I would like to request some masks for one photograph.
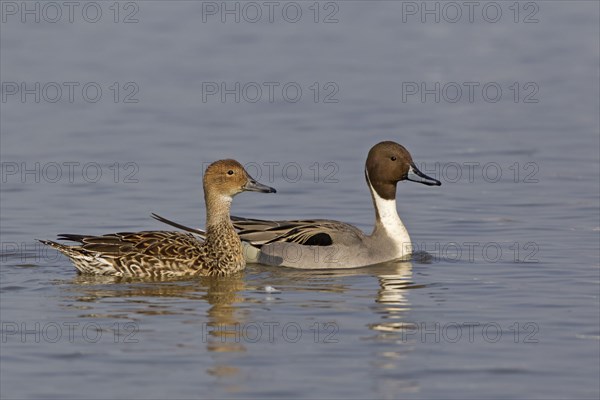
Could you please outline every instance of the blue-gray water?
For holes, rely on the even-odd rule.
[[[599,300],[600,205],[599,200],[599,2],[587,1],[479,2],[471,11],[463,3],[378,1],[280,2],[270,8],[262,3],[228,2],[227,7],[240,15],[223,13],[223,2],[155,1],[78,3],[71,11],[63,2],[3,2],[0,26],[1,134],[1,335],[0,394],[2,398],[459,398],[598,398],[600,353]],[[369,231],[375,218],[362,170],[369,147],[385,138],[405,145],[423,171],[443,181],[440,188],[405,182],[398,185],[398,210],[420,252],[412,261],[356,270],[314,272],[250,265],[243,276],[229,279],[168,282],[121,282],[77,276],[68,260],[34,243],[37,238],[53,239],[57,233],[100,233],[165,228],[148,216],[152,212],[197,226],[204,226],[201,180],[203,165],[220,158],[235,157],[259,180],[278,189],[277,195],[246,193],[234,199],[233,214],[263,218],[325,217],[351,222]],[[266,293],[264,286],[274,286],[280,293]]]

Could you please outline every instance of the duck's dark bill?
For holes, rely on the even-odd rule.
[[[259,183],[252,179],[250,179],[243,188],[243,189],[247,191],[251,191],[267,193],[276,193],[276,190],[273,188]]]
[[[420,183],[431,186],[440,186],[441,182],[435,179],[430,177],[423,173],[413,164],[411,164],[408,173],[407,180]]]

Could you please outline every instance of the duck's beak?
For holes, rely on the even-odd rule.
[[[409,169],[408,175],[406,179],[410,181],[421,183],[430,186],[440,186],[441,182],[435,179],[430,177],[423,173],[411,162]]]
[[[265,193],[276,193],[276,190],[273,188],[262,184],[249,177],[248,178],[247,183],[243,186],[243,190],[248,191],[260,192]]]

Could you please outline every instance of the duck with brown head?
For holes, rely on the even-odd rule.
[[[71,259],[78,271],[87,274],[150,278],[178,277],[191,275],[212,276],[225,276],[241,271],[245,266],[242,244],[230,219],[230,208],[233,197],[244,191],[253,191],[267,193],[276,193],[275,189],[256,182],[237,161],[229,159],[212,163],[205,172],[203,182],[206,210],[207,228],[204,241],[189,233],[166,231],[145,231],[133,233],[127,232],[96,236],[65,234],[59,235],[59,239],[74,241],[80,245],[70,246],[52,241],[40,241],[55,248]]]
[[[374,230],[371,237],[380,243],[390,242],[389,238],[394,238],[395,247],[401,247],[397,250],[403,258],[405,253],[411,251],[410,246],[411,241],[408,233],[397,212],[396,203],[397,182],[407,180],[431,186],[438,186],[442,183],[422,173],[415,165],[409,152],[400,144],[390,141],[385,141],[377,144],[369,151],[365,167],[365,177],[371,193],[376,213],[376,220]]]
[[[398,182],[407,181],[417,182],[430,186],[441,186],[439,181],[424,174],[416,167],[409,152],[400,144],[390,141],[384,141],[370,148],[365,166],[365,175],[373,200],[376,217],[373,233],[367,235],[353,225],[333,220],[287,220],[271,221],[232,217],[234,226],[246,246],[245,254],[247,261],[305,269],[321,269],[354,268],[411,257],[412,249],[410,237],[396,210],[396,192]],[[161,217],[155,216],[159,220],[188,230],[203,235],[203,231],[184,227]]]

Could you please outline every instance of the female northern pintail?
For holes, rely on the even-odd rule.
[[[96,236],[65,234],[59,235],[59,239],[80,242],[78,246],[69,246],[51,241],[40,241],[57,249],[71,259],[77,269],[80,273],[129,277],[173,277],[190,275],[215,276],[224,276],[243,270],[245,266],[242,244],[230,220],[230,208],[233,197],[243,191],[275,193],[275,189],[256,182],[236,160],[221,160],[211,164],[206,170],[203,180],[204,195],[206,204],[206,232],[203,241],[188,233],[161,231],[145,231],[134,233],[119,233]]]
[[[409,235],[396,210],[396,186],[398,182],[407,180],[437,187],[442,183],[422,173],[416,166],[409,152],[401,145],[391,141],[386,141],[377,144],[369,150],[365,168],[365,177],[371,193],[376,213],[375,227],[371,235],[367,235],[357,228],[349,224],[331,220],[310,220],[270,221],[232,217],[233,223],[246,247],[245,254],[247,261],[270,265],[278,265],[306,269],[343,268],[354,268],[409,257],[413,251]],[[203,236],[203,231],[183,226],[155,215],[158,220]]]

